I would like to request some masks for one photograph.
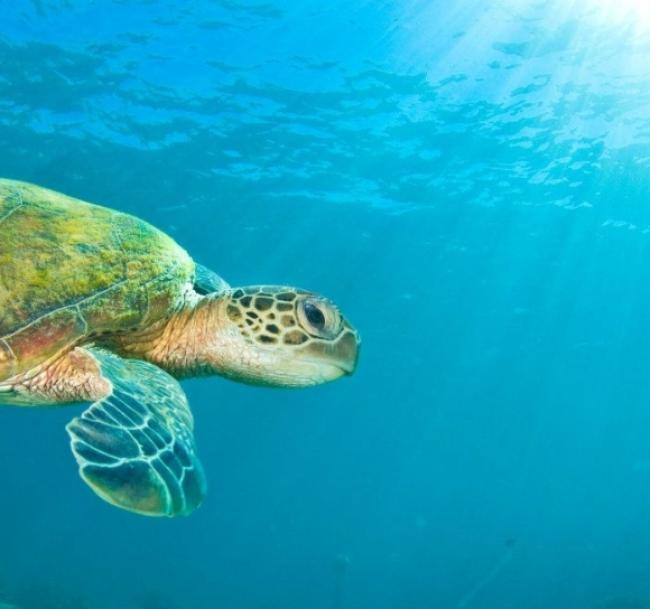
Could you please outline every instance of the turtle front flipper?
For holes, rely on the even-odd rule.
[[[80,468],[80,475],[101,498],[118,507],[149,516],[175,516],[188,514],[198,507],[204,497],[206,485],[202,468],[197,456],[193,434],[193,419],[184,393],[176,380],[158,367],[142,361],[126,360],[100,349],[87,349],[99,363],[102,376],[113,385],[109,395],[94,403],[79,417],[74,418],[66,427],[71,439],[71,447]]]

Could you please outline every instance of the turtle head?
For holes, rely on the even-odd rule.
[[[210,366],[216,373],[248,383],[284,387],[296,387],[320,384],[354,372],[357,361],[360,342],[358,333],[347,321],[332,302],[314,293],[282,286],[257,286],[227,290],[213,297],[216,314],[207,347]]]

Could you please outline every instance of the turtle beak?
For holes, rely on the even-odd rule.
[[[354,373],[358,362],[360,346],[360,339],[358,333],[352,328],[347,325],[343,332],[337,340],[332,342],[320,341],[308,345],[303,353],[311,361],[330,370],[330,372],[325,380],[334,380],[343,375],[350,375]]]
[[[361,342],[359,335],[356,331],[351,328],[336,342],[336,353],[338,357],[339,365],[346,375],[352,375],[356,369],[358,364]]]

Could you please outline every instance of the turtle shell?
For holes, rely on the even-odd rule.
[[[9,180],[0,180],[0,382],[31,369],[97,334],[118,333],[142,327],[167,316],[180,305],[194,274],[194,263],[186,252],[168,236],[138,218],[76,199],[30,184]]]

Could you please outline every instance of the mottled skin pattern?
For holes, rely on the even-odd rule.
[[[91,336],[144,327],[166,316],[182,304],[185,292],[194,272],[194,264],[186,252],[166,235],[138,219],[29,184],[0,179],[0,382],[38,368],[41,364],[64,353]]]

